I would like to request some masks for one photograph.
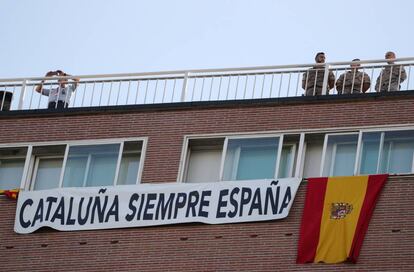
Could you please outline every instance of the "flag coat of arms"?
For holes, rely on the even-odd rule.
[[[333,177],[325,178],[309,178],[300,232],[300,236],[298,250],[297,263],[317,262],[332,263],[338,263],[348,260],[355,263],[357,261],[364,237],[377,200],[388,175],[371,175],[369,176]]]

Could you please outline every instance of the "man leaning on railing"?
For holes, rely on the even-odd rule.
[[[371,82],[370,78],[367,73],[359,71],[357,70],[361,65],[358,63],[354,63],[360,61],[360,59],[353,59],[351,66],[351,70],[346,72],[342,74],[336,82],[336,87],[338,94],[344,94],[359,93],[363,92],[364,93],[369,89]]]
[[[378,77],[376,82],[375,89],[377,92],[398,91],[400,90],[400,83],[406,80],[407,76],[405,69],[402,65],[394,65],[394,61],[396,58],[396,54],[390,51],[385,54],[385,59],[387,59],[388,65],[383,69]]]
[[[302,79],[302,87],[305,91],[305,95],[308,96],[317,95],[321,95],[323,90],[323,84],[325,72],[325,65],[316,65],[304,73]],[[332,71],[329,71],[328,78],[326,94],[329,94],[329,90],[333,89],[335,82],[335,77]],[[325,56],[324,52],[320,52],[315,55],[315,60],[317,64],[325,64]]]
[[[68,79],[64,79],[60,78],[62,79],[58,79],[58,87],[54,88],[43,88],[44,80],[42,80],[35,90],[42,95],[49,96],[48,105],[48,109],[60,109],[67,108],[70,100],[71,95],[75,90],[79,82],[79,78],[72,78],[73,82],[69,83]],[[45,77],[59,76],[63,77],[70,76],[70,75],[60,70],[55,71],[50,71],[46,73]]]

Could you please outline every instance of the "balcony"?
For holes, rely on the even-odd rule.
[[[397,89],[401,91],[413,90],[413,76],[410,71],[414,63],[414,58],[401,58],[395,60],[394,65],[387,64],[386,60],[369,60],[354,62],[335,62],[322,65],[311,64],[215,69],[118,74],[87,75],[68,77],[47,77],[0,79],[0,110],[28,110],[47,109],[49,101],[49,97],[37,92],[35,87],[44,79],[43,88],[57,88],[57,79],[66,79],[79,78],[80,81],[75,91],[70,98],[67,107],[72,108],[115,106],[190,102],[280,98],[289,97],[299,97],[305,94],[304,89],[308,89],[308,94],[338,95],[345,86],[329,89],[328,71],[332,72],[336,80],[344,73],[352,70],[350,64],[360,64],[359,71],[366,73],[372,83],[365,92],[370,93],[376,93],[375,87],[376,83],[383,84],[385,80],[381,75],[381,71],[386,68],[392,71],[399,71],[395,76],[394,82],[380,88],[379,91],[392,91]],[[316,79],[320,73],[320,86],[309,80],[311,72]],[[357,84],[354,76],[351,90]],[[402,71],[399,67],[405,67],[405,77]]]

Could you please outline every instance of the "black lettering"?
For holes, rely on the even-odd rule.
[[[74,225],[76,221],[74,220],[76,219],[71,218],[73,205],[73,199],[75,198],[71,197],[70,198],[69,209],[67,218],[66,223],[66,225]]]
[[[198,203],[199,199],[199,194],[197,191],[193,191],[189,193],[189,199],[186,213],[186,217],[189,217],[190,211],[191,210],[192,217],[198,216],[196,214],[196,207]]]
[[[141,199],[140,204],[137,215],[137,220],[141,220],[141,216],[142,210],[144,206],[145,196],[146,196],[145,194],[141,194]]]
[[[118,222],[119,220],[119,206],[118,195],[115,195],[113,202],[106,216],[105,221],[106,222],[108,222],[110,216],[115,216],[115,221]]]
[[[175,196],[175,193],[171,193],[166,203],[165,202],[165,194],[161,193],[159,196],[159,199],[156,210],[155,217],[156,220],[160,219],[164,220],[166,216],[167,211],[168,209],[168,215],[167,219],[171,219],[172,211],[172,204],[174,200]],[[159,218],[160,212],[161,210],[161,218]]]
[[[243,210],[244,206],[248,204],[250,202],[251,198],[252,192],[250,188],[243,187],[242,189],[240,205],[240,209],[239,216],[243,216]]]
[[[279,211],[279,214],[282,213],[285,208],[289,205],[291,198],[291,192],[290,187],[287,187],[282,203],[281,207]]]
[[[33,221],[31,225],[33,227],[38,219],[39,220],[41,221],[39,222],[43,222],[43,209],[44,211],[43,199],[40,199],[39,201],[35,215],[33,219]]]
[[[85,216],[82,219],[82,209],[83,203],[85,199],[83,196],[80,200],[78,211],[78,221],[79,225],[83,225],[87,222],[89,218],[90,208],[92,203],[93,197],[89,197],[88,204],[87,204]]]
[[[64,212],[65,208],[64,197],[61,197],[60,201],[51,219],[52,224],[56,219],[60,219],[61,221],[60,225],[64,225],[64,218],[65,220]]]
[[[227,206],[227,201],[222,199],[229,194],[229,190],[227,189],[224,190],[221,190],[219,194],[219,198],[217,208],[216,218],[222,218],[226,217],[226,212],[221,212],[221,208]]]
[[[248,214],[251,215],[253,212],[253,210],[257,210],[259,215],[262,215],[263,213],[262,207],[261,194],[260,188],[257,188],[253,196],[252,205],[251,203],[250,209]]]
[[[278,185],[276,188],[276,194],[274,197],[273,191],[271,187],[267,188],[266,192],[265,203],[265,214],[269,213],[268,212],[269,204],[271,205],[272,213],[273,214],[278,214],[278,208],[280,191],[280,187]]]
[[[33,200],[29,198],[23,202],[23,203],[20,210],[19,216],[19,220],[20,224],[23,228],[27,228],[31,225],[31,221],[24,221],[24,216],[23,216],[25,208],[28,206],[34,205],[33,204]]]
[[[204,217],[207,218],[208,216],[208,211],[204,211],[203,208],[209,206],[210,201],[205,198],[212,196],[211,195],[211,190],[207,190],[209,191],[202,191],[201,199],[200,204],[198,216]]]
[[[104,221],[104,217],[107,205],[108,200],[108,196],[105,196],[104,199],[104,203],[102,207],[100,199],[101,200],[99,196],[96,196],[92,210],[91,219],[91,224],[95,223],[94,222],[94,219],[96,214],[98,215],[98,219],[99,223],[102,223]]]
[[[145,206],[143,218],[143,220],[152,220],[153,218],[153,213],[148,213],[148,210],[153,209],[155,206],[156,205],[150,202],[154,200],[155,200],[157,196],[157,194],[153,193],[149,193],[147,196],[147,200]]]
[[[177,196],[175,204],[174,217],[172,218],[176,219],[178,214],[178,210],[181,208],[185,207],[185,205],[187,198],[187,194],[185,193],[178,193]],[[181,197],[181,201],[180,199]]]
[[[136,193],[135,193],[131,195],[129,203],[129,208],[131,212],[131,213],[126,215],[125,218],[128,221],[132,221],[135,216],[136,212],[137,212],[137,208],[136,207],[133,203],[139,199],[139,195]]]
[[[57,202],[57,198],[55,197],[47,197],[46,202],[48,202],[48,204],[46,205],[48,205],[47,209],[46,216],[45,220],[48,221],[49,219],[51,209],[52,205],[52,204]]]
[[[238,203],[236,199],[235,200],[235,195],[237,195],[240,191],[240,189],[238,187],[234,187],[230,194],[230,202],[234,209],[233,211],[229,211],[228,213],[228,217],[233,218],[237,215],[238,207]]]

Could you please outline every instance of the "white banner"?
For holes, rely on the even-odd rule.
[[[64,231],[135,227],[195,222],[214,224],[257,221],[279,219],[287,217],[301,180],[297,178],[285,178],[287,179],[188,184],[180,183],[129,185],[112,187],[67,188],[35,191],[21,191],[19,195],[15,220],[15,233],[30,233],[45,226]]]

